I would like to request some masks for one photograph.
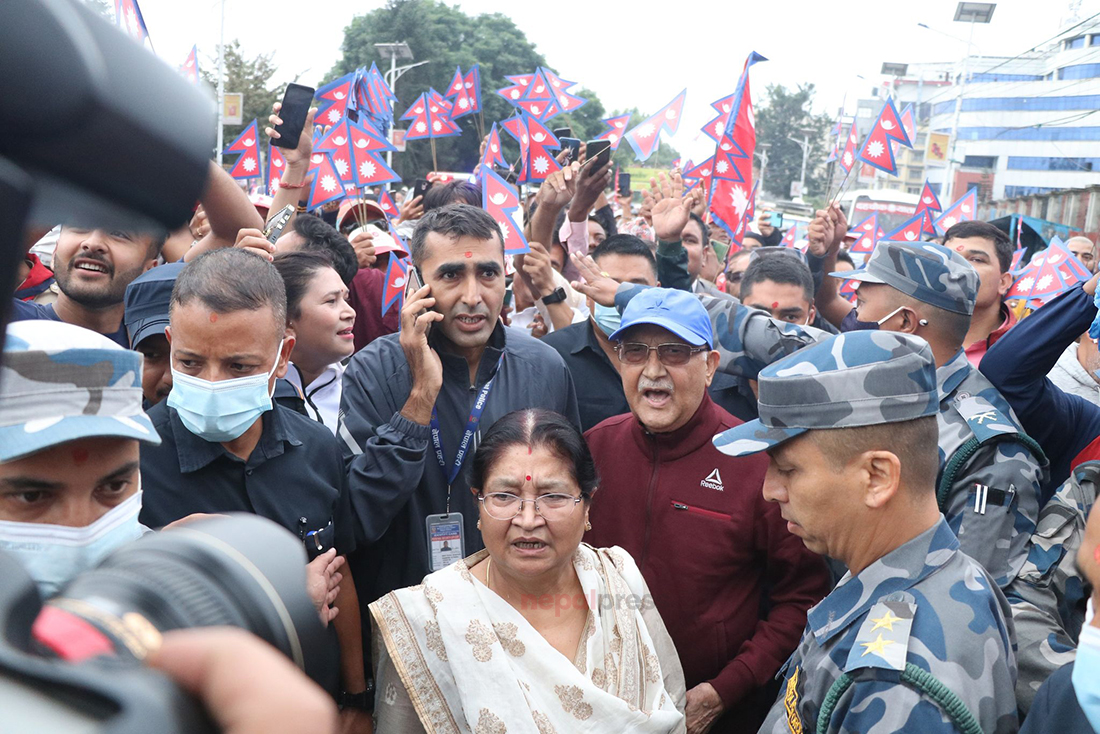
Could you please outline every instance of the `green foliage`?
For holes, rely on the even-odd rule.
[[[807,165],[805,198],[822,195],[826,186],[827,173],[824,163],[832,143],[828,135],[834,123],[827,114],[814,115],[810,109],[816,87],[812,84],[805,84],[792,91],[781,85],[769,85],[767,89],[767,102],[755,110],[757,150],[761,150],[763,145],[770,144],[763,185],[765,191],[781,199],[788,198],[791,182],[799,180],[803,155],[802,146],[788,138],[802,139],[808,133],[810,148]]]
[[[258,119],[261,135],[271,110],[272,104],[280,99],[286,84],[281,83],[275,86],[268,86],[276,70],[272,54],[264,54],[248,59],[243,55],[238,40],[226,45],[225,58],[225,92],[243,93],[243,125],[226,125],[224,129],[225,144],[230,143],[254,118]],[[200,64],[200,74],[213,91],[217,89],[217,57]]]
[[[398,66],[427,60],[431,62],[402,74],[394,89],[399,101],[394,112],[398,118],[419,95],[432,87],[444,93],[458,65],[465,71],[475,63],[480,63],[484,128],[486,134],[493,123],[513,116],[514,108],[494,91],[509,85],[504,75],[533,72],[538,65],[553,69],[509,17],[499,13],[472,16],[436,0],[389,0],[386,6],[355,18],[345,30],[342,57],[325,80],[329,80],[375,62],[384,74],[391,63],[379,55],[373,44],[406,41],[415,56],[412,62],[398,60]],[[435,141],[440,171],[471,171],[477,164],[480,144],[474,115],[456,120],[464,135]],[[570,92],[589,101],[573,113],[557,116],[548,123],[551,129],[569,126],[581,140],[591,139],[604,129],[599,120],[608,114],[595,93],[580,86]],[[432,169],[431,145],[428,140],[409,141],[406,152],[394,157],[395,170],[408,182]],[[502,130],[501,137],[506,157],[511,161],[519,157],[518,143]],[[651,161],[675,159],[676,155],[667,145]]]

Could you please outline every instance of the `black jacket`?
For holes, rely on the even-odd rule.
[[[378,338],[353,357],[344,375],[339,433],[349,471],[351,496],[360,546],[366,546],[352,565],[361,601],[364,605],[393,590],[419,583],[429,571],[426,516],[446,511],[447,483],[432,446],[430,428],[412,422],[398,414],[410,394],[410,372],[396,333]],[[580,422],[573,382],[558,352],[519,330],[497,325],[483,356],[475,385],[469,385],[469,370],[464,359],[440,350],[435,339],[430,339],[443,364],[443,384],[436,403],[445,458],[450,468],[477,394],[500,364],[475,437],[467,453],[463,468],[451,489],[450,511],[462,513],[466,555],[484,547],[477,526],[478,508],[468,486],[468,470],[481,435],[499,418],[518,409],[542,407],[562,414],[579,427]]]

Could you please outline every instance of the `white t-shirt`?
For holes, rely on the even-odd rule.
[[[305,408],[310,417],[326,426],[336,436],[342,388],[342,379],[345,367],[342,363],[331,364],[312,382],[307,387],[301,384],[301,374],[292,361],[285,377],[301,391],[305,399]]]

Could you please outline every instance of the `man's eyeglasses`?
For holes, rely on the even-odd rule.
[[[570,515],[575,507],[582,501],[582,497],[577,497],[570,494],[560,493],[545,494],[534,499],[525,499],[510,493],[499,492],[487,494],[478,498],[485,510],[491,517],[501,520],[511,520],[522,512],[525,503],[530,502],[534,504],[535,511],[548,521],[560,520]]]
[[[681,366],[687,363],[693,354],[709,351],[709,347],[704,346],[696,347],[680,343],[667,343],[654,346],[643,343],[620,343],[617,351],[620,361],[626,364],[641,364],[648,361],[650,351],[656,351],[660,362],[666,366]]]

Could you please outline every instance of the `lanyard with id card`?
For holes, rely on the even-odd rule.
[[[444,513],[428,515],[426,521],[430,571],[437,571],[465,557],[463,520],[460,512],[450,512],[450,501],[452,485],[459,474],[473,438],[476,433],[491,389],[503,360],[503,353],[493,375],[485,384],[476,398],[458,448],[452,468],[448,469],[443,450],[440,426],[435,408],[433,407],[430,425],[433,447],[438,462],[447,482],[446,508]]]

